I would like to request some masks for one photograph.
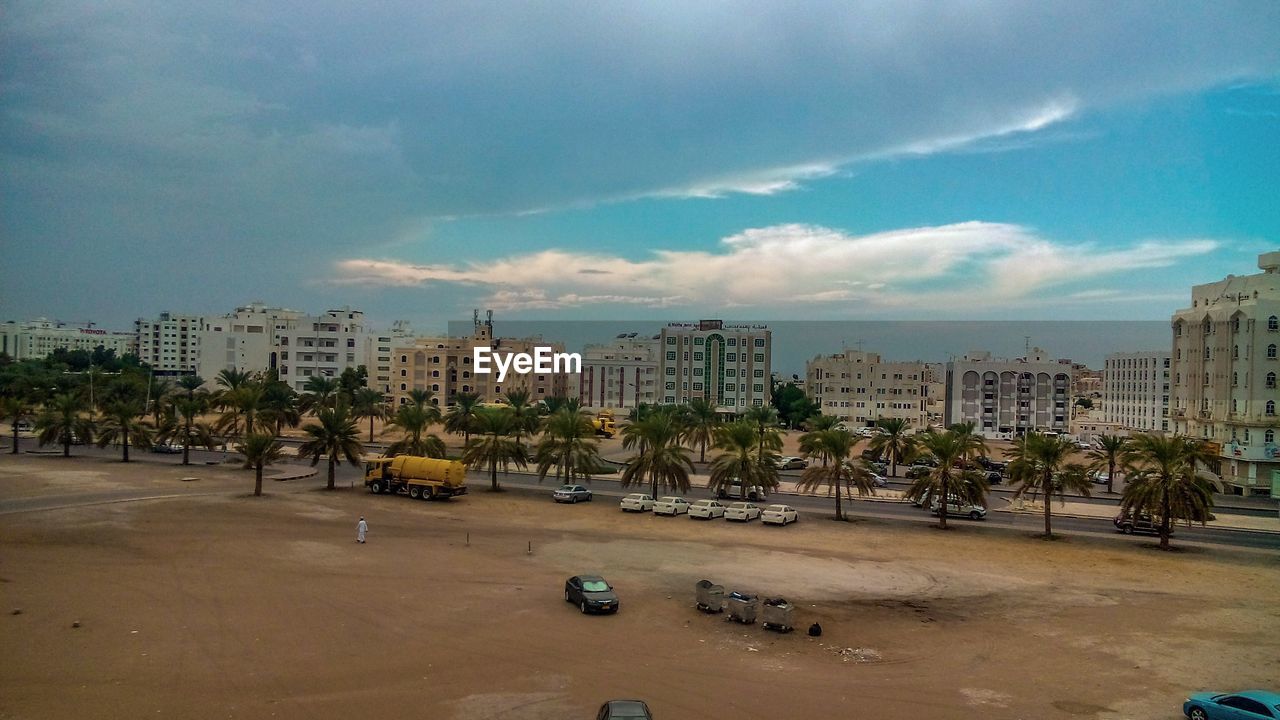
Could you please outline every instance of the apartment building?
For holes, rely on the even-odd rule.
[[[854,426],[869,426],[881,419],[897,418],[907,420],[913,427],[923,428],[928,426],[927,398],[929,375],[925,362],[884,362],[879,354],[845,348],[840,353],[816,357],[806,363],[806,384],[809,394],[824,415],[833,415]]]
[[[156,377],[167,377],[197,373],[200,369],[201,355],[201,334],[206,328],[204,317],[163,312],[155,319],[138,318],[135,322],[135,338],[136,352],[141,362],[150,365]]]
[[[1280,251],[1261,254],[1257,263],[1262,272],[1192,287],[1192,304],[1172,315],[1172,396],[1169,411],[1173,432],[1209,441],[1217,460],[1210,469],[1219,476],[1224,490],[1236,494],[1280,496],[1280,452],[1277,445],[1278,404],[1277,378],[1280,366]]]
[[[1171,385],[1171,354],[1169,350],[1144,352],[1116,353],[1106,356],[1104,364],[1101,406],[1103,422],[1131,431],[1144,432],[1164,432],[1170,430],[1168,414]]]
[[[577,395],[583,407],[598,410],[628,411],[642,404],[654,404],[659,402],[660,352],[661,335],[640,337],[638,333],[625,333],[606,343],[591,344],[584,347],[582,373],[576,377]]]
[[[993,358],[988,352],[973,352],[946,364],[946,398],[944,424],[948,426],[963,422],[972,422],[980,434],[989,439],[1006,439],[1022,435],[1029,431],[1066,433],[1070,431],[1073,367],[1070,360],[1053,360],[1041,348],[1033,348],[1026,357],[1009,359]]]
[[[670,323],[662,329],[659,338],[660,387],[658,396],[662,404],[683,404],[695,397],[705,398],[722,413],[743,413],[749,408],[766,405],[771,399],[771,331],[764,325],[727,324],[720,320],[703,320],[696,323]]]
[[[133,333],[114,332],[93,327],[94,323],[85,323],[81,327],[59,321],[38,318],[24,322],[8,321],[0,324],[0,352],[15,360],[42,359],[59,349],[93,351],[100,346],[107,350],[114,350],[117,358],[134,352],[135,337]]]
[[[339,310],[331,310],[317,316],[305,316],[295,319],[293,327],[276,330],[277,369],[280,379],[296,390],[302,391],[308,379],[315,376],[338,377],[346,369],[368,364],[369,333],[365,329],[363,312],[345,307]]]
[[[207,316],[199,338],[200,354],[197,373],[211,386],[222,371],[258,372],[272,368],[280,369],[279,335],[297,329],[298,324],[306,315],[300,311],[267,306],[259,301],[238,307],[231,313],[221,316]]]

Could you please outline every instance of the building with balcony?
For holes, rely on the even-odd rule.
[[[606,343],[590,344],[584,347],[582,354],[583,362],[582,372],[576,379],[577,395],[583,407],[595,410],[629,411],[641,404],[654,404],[659,402],[659,379],[661,371],[659,356],[661,336],[638,337],[638,333],[625,333]]]
[[[1010,439],[1030,431],[1066,433],[1070,431],[1073,366],[1070,360],[1053,360],[1040,348],[1033,348],[1027,357],[1008,359],[993,358],[987,352],[973,352],[946,364],[946,398],[944,420],[946,426],[964,422],[973,422],[977,432],[989,439]]]
[[[155,320],[140,318],[135,321],[135,336],[136,352],[141,362],[150,365],[156,377],[169,377],[199,373],[201,361],[201,335],[206,328],[204,316],[181,315],[163,311]]]
[[[0,352],[15,360],[42,359],[59,349],[93,351],[100,346],[107,350],[114,350],[117,358],[134,352],[135,337],[134,333],[116,332],[95,328],[93,323],[85,323],[80,327],[59,321],[39,318],[34,320],[23,322],[8,321],[0,324]]]
[[[806,384],[810,396],[819,407],[822,414],[836,416],[849,425],[863,427],[873,425],[880,419],[899,418],[909,421],[914,428],[924,429],[928,424],[927,398],[930,375],[927,365],[922,362],[884,362],[879,354],[845,348],[840,353],[816,357],[806,363]]]
[[[253,373],[280,367],[278,346],[280,334],[295,330],[304,316],[304,312],[282,308],[268,307],[260,302],[253,302],[223,316],[205,317],[199,337],[200,354],[197,372],[210,388],[224,369]]]
[[[1277,378],[1280,366],[1280,251],[1261,254],[1257,263],[1262,272],[1192,287],[1192,304],[1172,315],[1172,390],[1170,419],[1173,432],[1209,441],[1218,459],[1211,470],[1219,476],[1224,491],[1239,494],[1280,496],[1280,454],[1277,450],[1278,402]]]
[[[1115,353],[1105,357],[1102,390],[1102,421],[1128,431],[1145,432],[1164,432],[1170,430],[1168,412],[1171,389],[1171,353],[1167,350],[1145,352]]]
[[[331,310],[319,316],[305,316],[297,318],[292,322],[293,327],[276,331],[276,361],[279,378],[295,390],[302,391],[310,377],[339,377],[346,368],[368,367],[369,332],[365,329],[363,312],[345,307],[339,310]]]
[[[669,323],[659,334],[660,385],[657,392],[661,404],[683,404],[695,397],[704,398],[722,413],[741,413],[752,407],[761,407],[771,400],[771,331],[763,325],[727,324],[720,320],[703,320],[696,323]]]

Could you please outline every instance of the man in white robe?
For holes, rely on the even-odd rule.
[[[368,526],[363,516],[361,516],[357,526],[357,543],[365,543],[366,534],[368,530]]]

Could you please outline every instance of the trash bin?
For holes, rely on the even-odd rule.
[[[758,611],[759,601],[755,595],[735,591],[729,595],[728,602],[729,615],[730,619],[746,624],[751,624],[755,623]]]
[[[763,604],[762,617],[762,625],[767,629],[782,632],[789,632],[793,630],[794,606],[781,597],[773,599],[766,599]]]
[[[724,587],[705,579],[699,581],[696,585],[696,607],[700,610],[710,613],[719,613],[724,611]]]

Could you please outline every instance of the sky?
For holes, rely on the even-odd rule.
[[[0,321],[45,317],[121,330],[161,312],[220,314],[253,301],[315,312],[346,306],[361,309],[379,327],[404,318],[421,331],[439,331],[481,307],[511,320],[687,320],[710,317],[786,320],[1164,320],[1189,301],[1190,285],[1256,271],[1256,255],[1280,246],[1280,3],[1020,2],[719,2],[685,3],[308,2],[218,3],[41,0],[0,9]]]

